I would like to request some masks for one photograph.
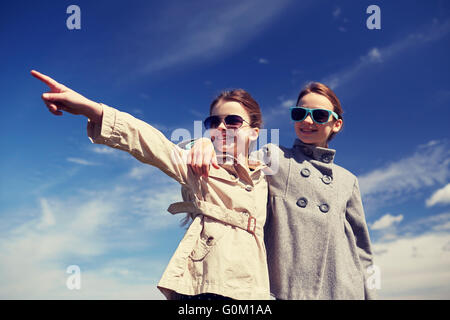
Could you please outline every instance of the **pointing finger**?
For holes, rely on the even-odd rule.
[[[48,85],[51,88],[55,88],[59,89],[64,85],[62,85],[50,77],[43,74],[37,71],[33,70],[31,71],[31,75]]]

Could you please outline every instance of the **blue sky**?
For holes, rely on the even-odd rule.
[[[345,128],[329,146],[337,150],[336,162],[358,176],[377,263],[381,272],[380,298],[450,298],[450,142],[449,138],[450,100],[450,2],[444,1],[181,1],[19,1],[3,3],[0,12],[0,34],[2,70],[0,82],[4,114],[0,121],[5,134],[1,140],[0,227],[0,298],[131,298],[162,299],[156,284],[184,232],[179,217],[170,215],[166,210],[169,204],[180,199],[178,185],[156,169],[143,165],[126,153],[89,143],[86,133],[86,119],[71,115],[56,117],[48,112],[39,96],[48,89],[28,74],[31,69],[36,69],[88,97],[130,113],[160,129],[168,138],[177,127],[193,131],[194,121],[206,118],[210,102],[222,89],[239,87],[248,90],[261,105],[266,129],[280,129],[280,144],[291,146],[295,137],[287,112],[303,86],[310,81],[322,81],[334,89],[344,108]],[[67,290],[66,283],[68,265],[79,265],[82,277],[82,290]],[[375,3],[381,8],[381,30],[368,30],[366,7]],[[81,10],[81,30],[68,30],[66,7],[77,4]]]

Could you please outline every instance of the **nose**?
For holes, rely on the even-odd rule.
[[[225,125],[224,121],[221,121],[221,122],[217,128],[219,130],[226,130],[227,129]]]
[[[314,122],[312,119],[310,114],[307,115],[307,116],[303,121],[309,124],[313,124]]]

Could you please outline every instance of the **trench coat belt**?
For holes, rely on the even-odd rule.
[[[257,225],[256,218],[245,212],[240,212],[221,207],[211,203],[199,200],[194,201],[196,202],[191,201],[177,202],[170,205],[168,211],[172,214],[184,213],[201,214],[219,221],[225,224],[231,225],[242,229],[254,235],[258,231],[261,235],[261,227]]]

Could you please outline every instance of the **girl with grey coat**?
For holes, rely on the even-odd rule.
[[[295,121],[294,127],[297,137],[292,148],[279,147],[271,144],[262,149],[269,160],[278,161],[276,174],[268,176],[269,188],[269,202],[265,238],[268,259],[271,291],[277,299],[375,299],[376,293],[370,281],[373,261],[370,239],[366,222],[357,178],[350,172],[334,163],[335,150],[328,148],[328,142],[341,130],[343,123],[340,101],[330,88],[320,83],[310,83],[299,95],[296,107],[291,108],[291,119]]]

